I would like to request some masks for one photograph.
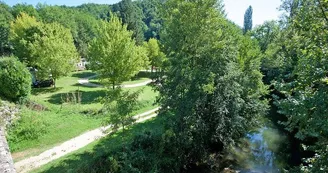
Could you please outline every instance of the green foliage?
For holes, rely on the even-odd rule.
[[[260,66],[259,49],[256,43],[246,36],[244,37],[238,28],[227,21],[217,7],[217,1],[213,0],[186,1],[178,0],[169,0],[165,6],[164,30],[161,38],[169,61],[171,65],[166,73],[167,77],[159,90],[161,94],[159,99],[164,111],[175,115],[174,120],[171,125],[177,141],[178,151],[175,156],[177,164],[181,167],[198,162],[202,163],[210,154],[212,145],[219,151],[224,147],[231,145],[251,128],[257,125],[257,117],[264,114],[266,109],[266,102],[260,98],[266,93],[266,88],[261,80],[262,76],[259,70]]]
[[[266,21],[261,25],[257,26],[252,30],[251,34],[259,43],[261,51],[264,52],[268,49],[269,44],[273,42],[278,36],[280,29],[278,23],[275,21]]]
[[[244,26],[243,28],[244,34],[247,33],[247,32],[252,30],[253,24],[252,20],[253,12],[252,6],[249,6],[244,15]]]
[[[11,126],[7,131],[8,135],[7,139],[11,148],[12,152],[13,150],[17,150],[20,148],[17,148],[18,146],[12,144],[23,142],[22,141],[34,140],[47,133],[47,123],[43,121],[42,120],[41,118],[36,115],[30,114],[25,112],[20,115],[19,114],[19,118],[15,120]]]
[[[87,3],[76,7],[78,10],[84,13],[88,13],[90,14],[97,19],[101,19],[106,20],[108,16],[107,16],[110,12],[110,6],[105,4],[104,4]]]
[[[133,113],[137,110],[138,106],[138,98],[141,92],[141,90],[134,92],[130,93],[129,91],[123,91],[119,88],[116,88],[118,89],[107,91],[109,92],[107,97],[111,100],[106,102],[105,107],[109,113],[109,118],[108,122],[113,125],[113,129],[116,130],[120,127],[122,127],[123,131],[124,131],[126,127],[134,122],[135,120],[132,113]],[[113,104],[113,100],[115,103],[114,107],[107,104]],[[114,110],[114,112],[110,111]]]
[[[36,58],[35,64],[38,68],[38,77],[46,79],[50,76],[48,75],[51,74],[54,80],[58,79],[63,76],[65,76],[70,72],[74,70],[78,61],[78,57],[76,49],[73,43],[73,39],[71,34],[69,30],[57,23],[53,23],[49,24],[43,24],[41,30],[41,34],[34,33],[34,38],[35,38],[34,42],[29,45],[29,49],[31,53],[32,57]]]
[[[145,0],[141,1],[136,1],[136,2],[140,9],[142,9],[143,13],[144,16],[143,21],[147,27],[146,27],[144,35],[145,36],[145,40],[149,40],[151,38],[155,38],[159,39],[160,30],[162,27],[162,21],[160,17],[159,10],[160,9],[163,2],[161,1],[163,0]]]
[[[1,96],[13,101],[17,101],[22,98],[28,97],[30,93],[31,89],[31,75],[27,68],[20,62],[13,57],[4,57],[0,58],[0,92]]]
[[[127,25],[127,29],[131,31],[133,31],[133,35],[132,35],[138,45],[140,45],[143,43],[144,39],[144,34],[143,32],[144,24],[142,20],[143,16],[142,10],[134,3],[133,4],[132,0],[123,0],[117,4],[114,4],[112,8],[112,11],[116,13],[122,20],[123,24]]]
[[[69,29],[64,28],[64,27],[57,23],[46,24],[39,22],[34,18],[22,13],[11,25],[11,41],[13,44],[15,49],[14,54],[19,57],[21,61],[25,62],[30,66],[37,67],[38,71],[38,79],[48,79],[50,74],[55,80],[61,77],[66,75],[73,70],[78,60],[76,49],[74,45],[72,36]]]
[[[287,117],[287,121],[283,122],[287,130],[294,134],[296,138],[300,139],[304,143],[311,141],[317,141],[314,145],[306,146],[309,150],[315,151],[317,155],[311,159],[307,159],[310,165],[302,167],[304,172],[316,172],[320,170],[324,172],[327,171],[327,146],[328,132],[327,111],[328,103],[326,97],[328,90],[328,86],[325,81],[327,77],[327,50],[326,52],[328,33],[326,29],[328,23],[327,14],[324,9],[328,7],[328,2],[323,0],[303,0],[299,1],[284,1],[284,6],[289,14],[284,23],[285,27],[280,42],[272,45],[273,55],[279,55],[283,57],[283,62],[281,65],[281,73],[276,79],[274,83],[275,88],[284,96],[280,98],[276,96],[275,101],[280,113]]]
[[[96,71],[99,75],[102,84],[109,88],[110,87],[115,88],[115,85],[119,85],[124,81],[128,80],[138,72],[142,67],[147,59],[145,59],[144,54],[140,48],[136,46],[135,41],[131,38],[132,32],[128,31],[126,25],[122,25],[122,22],[113,14],[109,22],[103,21],[99,24],[97,37],[91,42],[89,49],[89,61],[92,69]]]
[[[53,6],[43,5],[39,4],[37,8],[41,18],[42,18],[43,22],[47,23],[51,23],[55,22],[59,23],[65,27],[70,29],[70,33],[71,32],[74,39],[74,42],[78,51],[82,57],[87,57],[87,46],[94,37],[96,32],[97,21],[95,17],[88,13],[79,11],[79,10],[71,8],[67,8],[59,6]]]
[[[34,5],[29,5],[25,3],[20,3],[22,4],[17,4],[13,6],[11,12],[12,10],[12,15],[16,18],[22,13],[24,13],[30,16],[37,18],[39,18],[38,12],[36,10],[33,6]]]
[[[30,51],[29,46],[34,40],[34,34],[38,32],[40,32],[41,23],[37,21],[35,17],[32,17],[24,13],[21,13],[16,19],[15,21],[11,22],[10,29],[10,41],[14,48],[13,54],[14,53],[20,60],[30,66],[35,64],[36,58],[32,56],[31,52]]]
[[[10,12],[10,7],[5,4],[2,2],[0,2],[0,56],[5,54],[9,54],[10,53],[9,38],[9,29],[10,23],[13,19],[13,17]]]
[[[155,67],[159,68],[163,67],[163,64],[165,60],[165,55],[162,51],[161,53],[160,47],[158,41],[158,40],[152,38],[148,40],[150,41],[144,43],[144,45],[143,45],[146,50],[150,63],[150,64],[152,67],[151,71],[152,70],[153,72],[153,67]]]

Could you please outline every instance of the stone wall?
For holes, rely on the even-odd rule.
[[[4,130],[5,129],[0,127],[0,173],[15,173],[16,171],[14,167],[13,160],[11,156],[11,155],[6,138]]]
[[[3,101],[0,100],[0,173],[14,173],[16,172],[11,154],[9,148],[6,138],[5,127],[9,127],[14,119],[16,118],[16,114],[17,114],[19,110],[16,106],[12,105],[10,105],[10,103]]]

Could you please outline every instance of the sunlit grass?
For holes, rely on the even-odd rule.
[[[94,129],[104,125],[105,119],[108,119],[103,115],[99,114],[93,115],[88,112],[97,112],[103,107],[98,98],[106,95],[106,92],[104,88],[88,87],[78,84],[78,79],[94,75],[95,74],[87,70],[82,72],[75,72],[68,76],[60,79],[56,82],[57,88],[37,88],[32,90],[31,100],[44,106],[49,110],[47,111],[39,111],[31,110],[27,108],[23,109],[22,114],[30,114],[47,124],[47,132],[37,139],[26,140],[15,143],[10,143],[10,147],[15,161],[20,160],[28,156],[35,155],[40,153],[52,147],[81,134],[86,131]],[[135,91],[141,89],[143,90],[139,97],[139,101],[141,105],[139,110],[134,113],[137,114],[154,108],[157,106],[153,104],[157,95],[148,85],[143,87],[131,88],[126,90]],[[64,103],[68,93],[75,93],[79,91],[81,95],[81,103],[74,104],[72,103]]]

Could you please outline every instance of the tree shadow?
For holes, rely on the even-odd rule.
[[[98,90],[96,91],[79,91],[79,92],[81,95],[81,104],[86,104],[95,103],[97,100],[97,98],[102,97],[106,95],[106,91],[104,90]],[[68,99],[73,99],[74,96],[72,95],[74,94],[76,98],[76,100],[78,96],[77,91],[71,91],[73,92],[61,93],[55,94],[50,97],[48,101],[53,104],[60,104],[64,102]]]
[[[88,71],[82,71],[84,72],[75,73],[71,76],[73,77],[80,78],[86,78],[91,76],[96,75],[96,73]]]
[[[141,71],[133,77],[132,76],[132,80],[137,80],[143,78],[151,78],[153,74],[151,72],[145,71]]]
[[[84,85],[77,83],[71,86],[81,87],[82,89],[83,87],[86,88],[104,88],[102,86],[94,86]],[[97,84],[99,83],[93,82],[91,82]],[[100,83],[98,84],[100,85]]]
[[[62,87],[55,87],[57,88],[51,87],[48,87],[44,88],[34,88],[31,90],[31,94],[36,96],[42,94],[51,93],[56,92],[64,88]]]
[[[41,171],[45,173],[72,172],[107,172],[109,168],[108,162],[108,160],[111,155],[110,153],[117,151],[122,150],[122,144],[126,141],[131,142],[134,137],[147,131],[158,131],[158,132],[163,130],[163,121],[165,121],[165,117],[158,117],[146,122],[133,125],[129,129],[124,132],[124,136],[125,140],[123,142],[123,133],[120,131],[113,134],[110,134],[106,137],[102,139],[93,147],[82,153],[78,153],[71,155],[66,158],[62,159],[59,163],[55,164],[46,170]]]

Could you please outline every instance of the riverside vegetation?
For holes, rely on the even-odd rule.
[[[283,0],[280,9],[283,13],[279,21],[266,21],[261,25],[253,27],[252,20],[253,8],[245,9],[244,26],[240,27],[227,19],[223,0],[123,0],[113,5],[84,4],[74,7],[18,4],[11,7],[0,1],[0,54],[4,56],[0,61],[0,98],[15,105],[18,112],[5,126],[10,149],[15,161],[35,155],[88,130],[112,123],[115,132],[104,138],[33,171],[38,172],[225,172],[247,171],[295,172],[328,172],[328,124],[327,93],[328,89],[327,52],[328,0]],[[31,76],[26,67],[37,69],[36,77],[41,80],[51,77],[56,81],[54,87],[31,89]],[[161,105],[157,117],[140,124],[133,124],[133,115],[149,110]],[[154,80],[151,85],[134,88],[121,88],[122,84],[142,82],[150,78]],[[103,87],[84,86],[77,83],[78,79],[96,76],[89,80]],[[76,64],[82,57],[88,61],[87,70],[76,72]]]

